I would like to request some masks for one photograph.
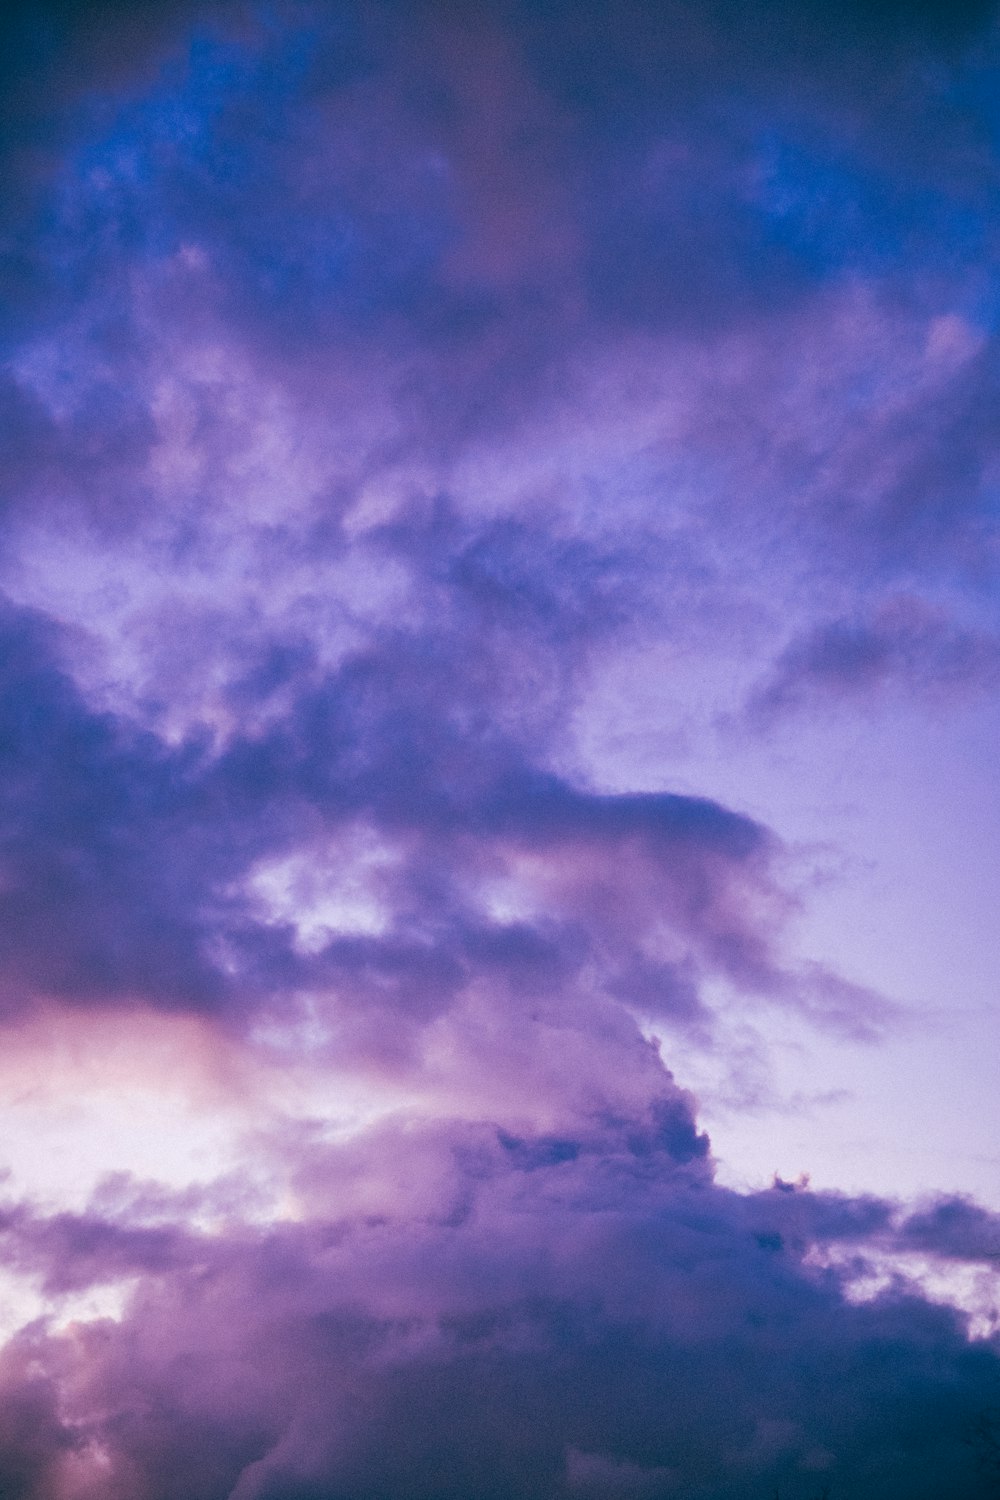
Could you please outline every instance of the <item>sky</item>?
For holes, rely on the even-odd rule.
[[[269,4],[35,0],[5,7],[0,56],[0,1489],[4,1500],[983,1500],[1000,1487],[1000,1108],[997,1104],[1000,797],[1000,14],[983,0],[275,0]]]

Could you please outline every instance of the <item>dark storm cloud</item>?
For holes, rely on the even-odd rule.
[[[321,432],[346,391],[359,414],[358,472],[377,475],[405,455],[442,463],[483,439],[515,446],[524,423],[574,403],[581,362],[630,328],[672,339],[748,337],[761,367],[734,390],[721,375],[702,390],[685,435],[698,466],[725,474],[722,510],[842,566],[937,575],[946,565],[981,571],[988,554],[996,382],[992,344],[930,384],[907,367],[887,409],[868,355],[830,344],[842,367],[835,398],[858,415],[841,432],[817,393],[796,393],[800,323],[830,321],[830,294],[861,276],[880,286],[884,311],[908,306],[915,322],[959,308],[974,335],[993,318],[978,268],[987,249],[995,181],[982,89],[960,60],[985,32],[987,7],[902,13],[898,7],[719,12],[683,6],[635,6],[614,26],[605,7],[464,13],[298,12],[272,29],[243,17],[160,12],[127,86],[97,69],[87,48],[115,57],[116,9],[60,25],[52,57],[78,60],[89,87],[38,180],[41,199],[20,223],[35,268],[52,278],[32,331],[59,329],[59,391],[23,357],[4,388],[5,489],[20,518],[78,507],[110,528],[157,532],[172,515],[178,548],[200,544],[225,465],[252,433],[203,388],[195,394],[207,471],[166,499],[150,482],[150,448],[157,431],[150,361],[174,366],[186,347],[225,337],[283,381],[311,436]],[[526,560],[535,556],[533,628],[551,640],[608,585],[595,575],[590,598],[550,592],[573,538],[557,547],[540,521],[500,521],[451,560],[450,585],[502,610],[512,559],[524,608]],[[637,559],[661,518],[670,478],[652,483],[649,525],[609,560],[619,613],[642,616],[648,572]],[[332,484],[326,507],[336,517],[359,483],[355,472]],[[748,495],[744,476],[764,446],[775,469]],[[694,518],[689,560],[664,560],[678,571],[707,568]],[[56,66],[30,54],[23,71],[25,95]],[[381,401],[393,414],[387,433],[363,409]],[[37,106],[60,113],[60,90],[47,84]],[[875,67],[883,87],[858,92],[858,74]],[[314,545],[337,552],[334,530]]]
[[[16,1013],[31,991],[52,992],[71,1003],[146,992],[154,996],[185,995],[195,1005],[217,987],[197,956],[197,939],[184,893],[192,870],[171,835],[184,800],[185,765],[160,749],[152,737],[120,731],[111,718],[87,711],[71,679],[53,661],[51,627],[38,617],[6,608],[3,621],[2,720],[4,888],[2,954],[6,1007]]]
[[[805,550],[866,547],[868,565],[936,574],[944,557],[974,571],[985,559],[996,408],[992,346],[952,377],[862,416],[846,435],[828,427],[821,399],[787,417],[802,318],[819,298],[861,276],[883,288],[885,308],[909,306],[917,320],[956,308],[987,325],[993,317],[978,268],[988,248],[995,177],[983,85],[965,63],[987,33],[991,7],[705,7],[632,5],[618,18],[606,6],[296,10],[272,27],[233,7],[197,13],[159,6],[136,48],[124,7],[53,7],[32,28],[21,12],[13,51],[27,139],[40,138],[39,110],[57,132],[14,238],[48,284],[30,331],[59,330],[59,399],[22,359],[4,392],[5,489],[24,515],[76,506],[114,529],[162,527],[165,498],[150,485],[149,455],[156,428],[149,364],[223,335],[276,374],[319,433],[346,387],[356,408],[381,400],[394,415],[385,435],[373,420],[357,468],[375,475],[405,454],[440,463],[482,439],[515,443],[522,425],[574,400],[581,361],[628,329],[705,341],[742,330],[765,354],[759,389],[707,388],[688,431],[691,455],[714,472],[735,460],[725,502],[766,527],[803,527]],[[507,583],[495,568],[497,542],[535,557],[543,589],[561,564],[541,525],[504,522],[455,561],[451,583],[499,599]],[[216,470],[249,436],[201,391],[199,436]],[[191,479],[191,492],[170,496],[179,547],[198,537],[215,497]],[[745,495],[742,477],[764,443],[782,460],[763,494]],[[857,405],[872,371],[848,366],[843,399]],[[533,625],[558,632],[568,601],[555,597]],[[618,596],[643,570],[623,547]],[[356,473],[331,486],[334,514],[357,485]]]
[[[882,999],[816,965],[791,966],[781,958],[781,932],[791,904],[776,878],[781,846],[768,829],[709,800],[667,793],[605,795],[575,786],[536,763],[548,727],[516,709],[522,659],[506,635],[506,659],[467,656],[469,606],[453,604],[454,616],[421,633],[386,632],[378,648],[353,653],[332,673],[319,672],[309,654],[291,649],[273,671],[246,675],[239,699],[245,711],[290,679],[278,715],[214,748],[197,733],[173,747],[117,715],[90,708],[59,661],[66,642],[38,615],[6,610],[2,713],[5,821],[0,967],[9,1017],[51,1000],[74,1008],[137,1004],[214,1016],[241,1031],[262,1015],[291,1020],[307,996],[336,1037],[335,1054],[355,1068],[417,1069],[426,1029],[442,1016],[464,1017],[483,989],[512,1033],[543,1018],[547,1039],[536,1051],[562,1106],[577,1088],[558,1048],[572,1037],[593,1110],[616,1098],[615,1066],[601,1061],[601,1047],[656,1072],[631,1017],[710,1032],[713,1018],[700,993],[703,980],[722,977],[753,1003],[792,1006],[825,1027],[853,1036],[876,1036],[891,1012]],[[266,903],[266,872],[290,860],[300,906],[337,900],[338,881],[361,879],[378,915],[374,930],[355,931],[335,914],[303,944],[291,909]],[[384,864],[352,875],[352,838],[366,839]],[[469,1055],[468,1078],[489,1079],[491,1064]]]
[[[250,664],[225,661],[227,707],[241,716],[277,700],[268,728],[237,730],[217,757],[194,738],[178,751],[90,711],[69,680],[32,658],[19,622],[9,701],[16,706],[8,755],[26,790],[12,826],[7,965],[12,985],[68,997],[141,997],[172,1006],[277,1003],[304,985],[330,986],[365,1007],[423,1019],[441,1013],[480,973],[508,972],[515,989],[571,986],[586,963],[598,964],[614,997],[635,980],[634,1008],[663,1011],[669,976],[686,976],[666,1012],[693,1017],[696,962],[776,997],[805,988],[819,1012],[850,1009],[831,977],[790,981],[771,952],[780,901],[766,866],[775,847],[761,829],[707,801],[664,794],[608,797],[578,790],[543,767],[550,729],[565,718],[575,665],[602,635],[628,624],[643,605],[651,569],[642,532],[611,548],[556,534],[546,515],[469,525],[440,505],[425,516],[417,509],[374,531],[368,546],[404,562],[436,619],[434,625],[380,633],[332,673],[321,671],[309,640],[233,639]],[[392,90],[371,59],[331,79],[318,62],[326,46],[306,31],[275,47],[207,39],[172,61],[145,101],[125,104],[99,147],[82,150],[82,196],[56,227],[67,245],[93,244],[80,227],[100,222],[91,271],[170,253],[189,235],[216,260],[217,284],[265,314],[271,303],[310,344],[314,293],[346,337],[403,326],[427,332],[423,298],[465,298],[478,276],[497,279],[494,263],[449,262],[450,213],[461,223],[461,189],[453,205],[424,190],[436,148],[463,139],[471,100],[403,92],[382,121],[377,108]],[[141,513],[149,502],[141,478],[150,440],[147,393],[120,395],[107,383],[94,385],[59,419],[22,385],[10,384],[10,485],[28,506],[43,507],[72,489],[98,507]],[[260,920],[241,885],[261,860],[313,847],[324,832],[363,817],[381,837],[417,839],[388,888],[395,918],[387,935],[335,937],[309,956],[295,951],[288,923]],[[477,910],[462,885],[509,850],[544,854],[559,888],[540,921],[496,922]],[[431,345],[449,360],[467,337],[494,355],[482,323],[458,318],[455,334],[432,330]],[[679,936],[680,952],[645,952],[645,935],[664,914]],[[167,637],[156,648],[163,698],[186,646]],[[379,117],[368,153],[337,150],[367,118]],[[455,80],[463,72],[444,46],[418,62]],[[472,29],[472,77],[487,65],[490,37]],[[639,899],[606,866],[625,854]],[[743,912],[761,897],[772,912],[761,926]],[[200,412],[207,447],[216,446],[214,412]],[[344,555],[343,539],[316,537],[332,560]],[[398,37],[385,68],[407,74]],[[536,271],[513,260],[512,283]],[[368,173],[373,153],[384,169],[374,186]],[[476,178],[475,134],[466,179]]]
[[[211,269],[180,295],[192,316],[214,311],[284,358],[322,360],[331,340],[347,341],[365,364],[370,340],[416,362],[405,389],[438,434],[487,430],[558,387],[564,357],[605,320],[699,331],[774,310],[843,271],[887,270],[915,253],[939,270],[948,244],[956,277],[982,247],[981,218],[995,186],[984,150],[989,127],[981,109],[951,110],[931,64],[951,70],[988,22],[989,8],[970,6],[949,18],[936,8],[852,7],[705,8],[638,4],[614,16],[607,6],[516,8],[295,9],[284,29],[264,26],[233,8],[201,13],[193,30],[185,9],[157,11],[139,54],[163,64],[144,97],[115,100],[114,68],[103,77],[92,57],[130,57],[124,9],[79,9],[48,25],[61,40],[23,63],[22,90],[35,98],[35,71],[49,78],[51,49],[108,101],[77,114],[58,142],[73,172],[41,210],[44,246],[64,298],[127,296],[124,280],[130,263],[155,263],[186,244],[199,246]],[[843,150],[845,93],[857,115],[854,145]],[[52,84],[40,95],[58,115],[60,91]]]
[[[436,663],[426,640],[388,637],[380,651],[350,658],[339,672],[298,693],[289,712],[256,738],[239,736],[218,755],[196,739],[175,749],[86,704],[56,658],[58,634],[39,617],[8,609],[4,623],[3,735],[6,872],[2,958],[9,1008],[15,1012],[35,993],[82,1005],[127,1001],[226,1010],[238,994],[250,1009],[319,982],[413,1018],[437,1012],[478,973],[508,975],[515,988],[571,985],[582,964],[603,954],[618,994],[647,926],[666,919],[706,965],[779,985],[785,982],[771,952],[771,933],[743,915],[743,901],[769,897],[779,921],[781,903],[768,868],[777,844],[763,828],[709,801],[666,794],[603,796],[579,790],[524,760],[529,745],[502,731],[487,710],[491,685],[463,669],[444,635]],[[288,924],[263,918],[244,885],[258,860],[301,852],[336,872],[338,853],[324,853],[323,839],[360,819],[379,837],[408,851],[381,885],[390,910],[390,929],[378,937],[331,937],[311,957],[292,951]],[[475,884],[519,851],[542,860],[539,917],[497,922],[478,906]]]
[[[901,1234],[902,1242],[916,1249],[924,1249],[943,1257],[988,1263],[1000,1259],[1000,1217],[967,1198],[955,1196],[942,1198],[910,1216],[903,1224]]]
[[[1000,1365],[988,1344],[968,1344],[958,1315],[896,1285],[868,1303],[845,1302],[839,1275],[809,1266],[813,1247],[842,1243],[863,1249],[892,1219],[885,1203],[777,1191],[741,1199],[623,1121],[616,1130],[531,1151],[486,1127],[399,1129],[392,1143],[376,1138],[328,1151],[316,1168],[342,1189],[352,1173],[384,1178],[388,1161],[426,1196],[376,1213],[238,1235],[173,1235],[76,1220],[21,1220],[21,1265],[37,1264],[56,1287],[141,1275],[124,1317],[65,1334],[30,1326],[7,1348],[4,1409],[24,1416],[7,1443],[8,1465],[33,1460],[37,1495],[70,1449],[127,1500],[166,1500],[181,1491],[204,1500],[399,1495],[419,1500],[455,1496],[691,1495],[726,1500],[757,1490],[809,1497],[821,1487],[908,1500],[977,1494],[974,1458],[963,1440],[981,1407],[997,1399]]]

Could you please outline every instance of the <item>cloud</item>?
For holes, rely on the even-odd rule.
[[[781,654],[769,678],[751,694],[746,711],[750,722],[760,726],[783,714],[825,703],[841,705],[845,702],[876,703],[894,688],[944,699],[992,691],[1000,679],[1000,642],[991,632],[959,627],[942,611],[932,609],[917,599],[901,597],[888,600],[870,620],[840,620],[814,625],[803,638],[793,641]]]
[[[969,1345],[955,1312],[893,1289],[867,1303],[846,1303],[836,1274],[809,1268],[810,1247],[845,1239],[862,1247],[890,1223],[887,1205],[795,1192],[741,1197],[712,1185],[697,1160],[685,1166],[665,1144],[635,1140],[625,1122],[599,1137],[528,1155],[485,1125],[433,1132],[398,1126],[391,1154],[377,1138],[326,1151],[326,1173],[354,1155],[363,1175],[394,1160],[401,1180],[437,1186],[423,1201],[393,1188],[381,1207],[256,1232],[201,1236],[113,1228],[91,1220],[15,1221],[25,1254],[61,1283],[128,1272],[142,1276],[121,1320],[49,1332],[42,1323],[24,1330],[7,1350],[5,1410],[27,1409],[39,1471],[55,1475],[71,1450],[84,1478],[118,1486],[124,1496],[167,1496],[186,1483],[202,1497],[334,1495],[570,1494],[598,1486],[601,1493],[733,1495],[742,1485],[804,1489],[815,1471],[842,1488],[931,1496],[942,1484],[971,1495],[975,1484],[962,1426],[996,1392],[1000,1369],[988,1344]]]
[[[781,845],[764,827],[707,799],[664,793],[608,795],[582,789],[539,765],[551,724],[517,698],[522,639],[529,659],[537,644],[536,605],[516,572],[508,582],[482,624],[480,590],[448,585],[448,609],[433,627],[391,632],[324,673],[307,650],[272,651],[267,671],[244,670],[228,701],[243,716],[282,692],[281,708],[212,748],[198,731],[173,747],[119,715],[90,708],[61,662],[65,638],[38,614],[7,610],[7,939],[2,953],[9,1012],[48,998],[72,1005],[140,1004],[203,1011],[240,1028],[262,1013],[289,1020],[305,1000],[333,1029],[361,1027],[353,1047],[408,1056],[427,1027],[499,993],[556,1017],[580,1006],[705,1021],[698,980],[715,973],[752,992],[826,1012],[837,982],[786,969],[778,942],[789,903],[774,872]],[[556,651],[565,664],[590,629],[559,604]],[[463,649],[469,625],[494,657],[491,671]],[[831,1015],[850,999],[841,983]],[[374,1024],[392,1023],[376,1044]],[[856,992],[863,1011],[878,1004]]]
[[[0,1487],[30,1500],[570,1500],[575,1497],[844,1493],[908,1500],[975,1493],[963,1430],[1000,1392],[996,1342],[904,1269],[921,1256],[944,1276],[991,1262],[995,1215],[949,1196],[916,1208],[789,1185],[739,1195],[720,1186],[695,1100],[670,1072],[672,1041],[723,1051],[717,1015],[781,1008],[843,1038],[875,1039],[895,1013],[871,988],[789,954],[785,930],[801,899],[788,885],[780,830],[669,775],[603,781],[571,748],[594,682],[646,648],[664,662],[658,721],[703,720],[754,681],[745,715],[765,737],[783,714],[825,702],[864,706],[887,689],[919,699],[995,689],[995,337],[981,274],[994,197],[983,53],[992,6],[520,4],[446,9],[412,6],[154,7],[140,25],[123,5],[19,8],[4,151],[13,186],[2,222],[15,314],[4,346],[0,595],[0,1021],[29,1067],[9,1063],[10,1086],[30,1095],[53,1036],[111,1052],[118,1017],[121,1075],[152,1092],[160,1070],[193,1096],[214,1063],[227,1160],[185,1191],[115,1175],[75,1211],[12,1188],[0,1222],[0,1261],[43,1300],[0,1353]],[[106,1287],[121,1297],[116,1316],[75,1316],[73,1298]],[[865,1298],[866,1276],[884,1263],[902,1267]]]
[[[915,1249],[928,1250],[939,1256],[970,1260],[991,1261],[1000,1257],[1000,1225],[995,1214],[965,1197],[955,1196],[941,1198],[911,1215],[902,1226],[902,1241]]]

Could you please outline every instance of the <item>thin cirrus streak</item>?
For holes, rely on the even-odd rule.
[[[1000,1434],[995,986],[997,645],[996,18],[991,4],[465,3],[52,4],[10,7],[3,23],[0,644],[0,1492],[26,1500],[681,1500],[974,1499],[995,1483]]]

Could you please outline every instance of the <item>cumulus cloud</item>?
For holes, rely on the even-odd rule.
[[[969,1346],[958,1315],[899,1288],[861,1304],[845,1301],[837,1274],[810,1267],[805,1252],[818,1243],[865,1242],[891,1224],[889,1205],[775,1191],[745,1199],[712,1185],[700,1162],[683,1162],[664,1140],[622,1128],[529,1152],[483,1125],[440,1133],[402,1125],[392,1149],[401,1174],[424,1184],[424,1201],[390,1192],[384,1205],[271,1230],[209,1237],[66,1217],[48,1223],[8,1214],[4,1241],[58,1286],[71,1279],[142,1275],[122,1321],[51,1331],[42,1322],[24,1330],[7,1350],[5,1411],[30,1413],[34,1465],[55,1485],[73,1460],[82,1494],[104,1482],[125,1496],[169,1496],[182,1486],[204,1496],[374,1495],[388,1488],[417,1496],[464,1494],[686,1493],[731,1496],[749,1485],[805,1491],[815,1473],[843,1487],[894,1495],[973,1492],[973,1466],[960,1441],[971,1409],[997,1392],[998,1366],[987,1346]],[[384,1141],[350,1147],[384,1171]],[[341,1150],[332,1152],[324,1169],[336,1173]],[[11,1466],[29,1461],[12,1442]]]

